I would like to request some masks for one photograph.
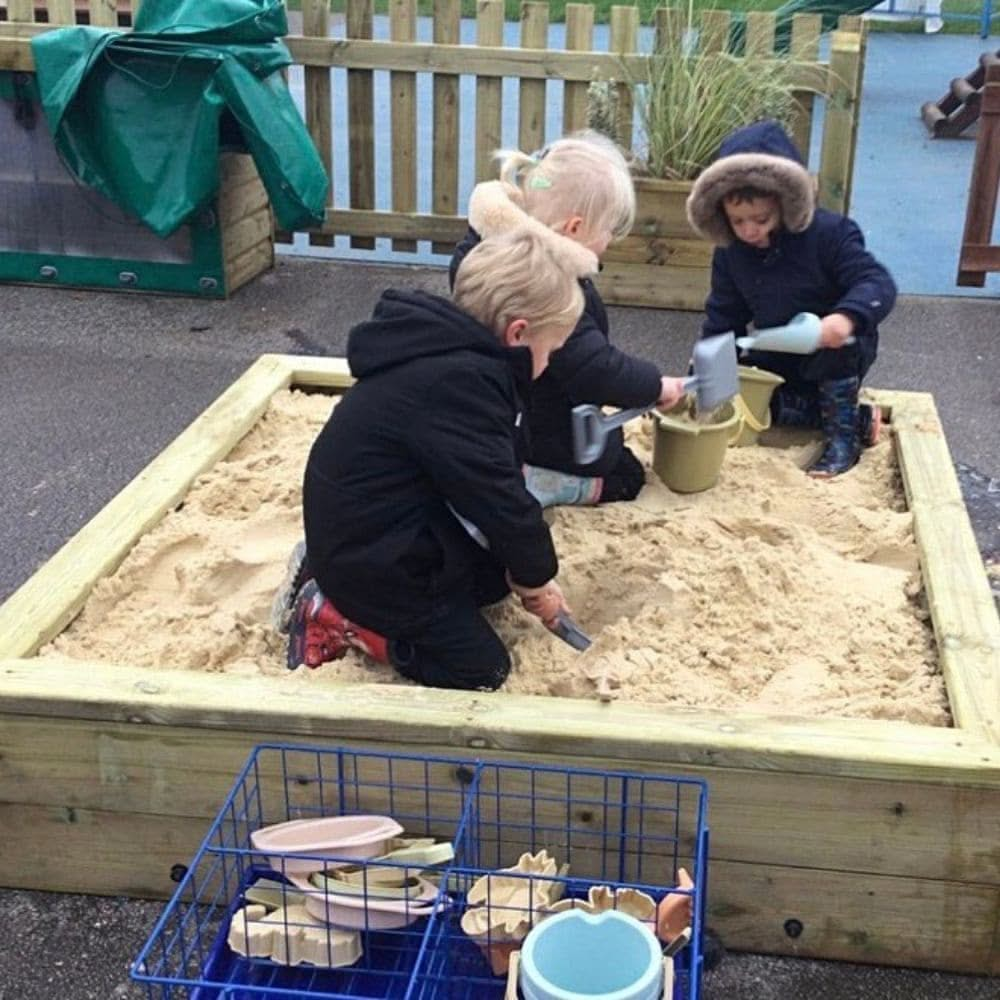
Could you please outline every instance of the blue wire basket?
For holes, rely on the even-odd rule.
[[[145,985],[150,1000],[278,1000],[282,998],[403,998],[407,1000],[504,1000],[507,984],[504,970],[510,953],[549,905],[590,907],[599,896],[605,906],[624,909],[628,899],[653,907],[677,886],[679,869],[690,871],[691,940],[674,958],[674,986],[667,1000],[696,1000],[700,995],[708,846],[707,789],[703,781],[659,775],[289,745],[265,745],[255,748],[133,967],[132,978]],[[428,871],[413,863],[400,863],[400,879],[432,887],[417,904],[404,899],[394,905],[392,926],[385,926],[368,889],[394,862],[296,854],[268,857],[252,845],[251,834],[260,828],[291,820],[350,815],[389,815],[401,825],[407,837],[452,842],[455,858]],[[267,918],[293,937],[304,928],[295,906],[308,896],[312,906],[344,899],[325,890],[293,884],[292,860],[314,870],[354,864],[355,906],[348,914],[360,955],[352,964],[330,969],[334,935],[324,923],[308,932],[330,935],[328,950],[321,941],[311,963],[289,964],[291,944],[280,954],[241,954],[230,947],[230,935],[246,928],[249,888],[267,884],[277,900]]]

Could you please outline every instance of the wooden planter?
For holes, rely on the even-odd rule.
[[[1000,625],[930,395],[876,393],[890,415],[956,725],[952,730],[897,723],[734,714],[551,698],[346,684],[334,693],[294,690],[278,679],[130,667],[126,649],[117,665],[34,658],[37,649],[74,619],[97,580],[113,572],[136,541],[182,500],[194,479],[224,456],[261,416],[273,394],[292,385],[340,390],[350,382],[343,360],[265,355],[0,608],[0,884],[13,887],[151,896],[169,893],[171,867],[189,861],[252,745],[264,741],[338,743],[567,764],[623,767],[705,777],[710,787],[709,921],[731,948],[1000,974],[1000,748]],[[600,829],[603,816],[581,809],[574,821]]]
[[[695,233],[687,221],[685,204],[693,182],[638,178],[635,183],[637,198],[636,220],[630,235],[607,250],[598,283],[603,298],[607,303],[675,309],[702,310],[709,290],[711,261],[713,246]]]

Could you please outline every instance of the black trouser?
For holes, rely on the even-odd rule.
[[[389,653],[393,664],[402,675],[425,686],[468,690],[495,689],[503,683],[510,671],[510,657],[502,641],[483,616],[479,608],[497,602],[509,593],[503,568],[484,550],[477,564],[471,592],[448,602],[432,622],[403,637],[389,640]]]
[[[629,448],[625,447],[614,469],[604,476],[599,503],[634,500],[645,484],[645,472],[643,466]]]
[[[767,370],[783,377],[789,389],[814,391],[817,383],[856,377],[861,381],[875,360],[877,349],[877,335],[864,335],[855,342],[838,349],[822,349],[806,356],[782,352],[750,350],[740,363]]]

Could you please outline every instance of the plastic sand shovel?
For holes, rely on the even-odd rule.
[[[584,651],[592,645],[592,640],[576,623],[572,617],[561,611],[551,623],[547,623],[548,629],[559,638],[578,651]]]
[[[698,411],[704,413],[710,412],[738,394],[739,388],[738,369],[734,334],[726,333],[698,340],[692,352],[693,374],[683,380],[685,391],[695,391]],[[583,466],[597,460],[603,452],[607,436],[612,430],[651,410],[657,405],[655,401],[646,406],[622,410],[606,416],[598,405],[582,404],[573,408],[572,420],[575,460]]]
[[[742,350],[752,350],[771,351],[805,355],[817,351],[820,347],[820,318],[815,314],[805,312],[795,315],[790,322],[784,326],[768,328],[758,331],[753,335],[736,338],[736,344]],[[852,336],[844,343],[851,344],[856,339]]]

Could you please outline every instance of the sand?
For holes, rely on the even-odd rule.
[[[578,622],[596,641],[582,655],[556,639],[511,598],[487,612],[512,652],[513,668],[504,691],[730,710],[743,709],[784,714],[906,720],[918,724],[950,725],[946,695],[920,577],[911,516],[906,510],[891,442],[866,451],[857,469],[833,481],[813,481],[800,470],[816,441],[771,433],[765,447],[730,449],[717,487],[697,495],[672,494],[651,472],[637,501],[594,508],[562,508],[549,512],[561,564],[559,577]],[[89,660],[218,672],[242,676],[268,673],[292,685],[334,685],[343,681],[408,683],[356,652],[318,669],[286,670],[283,639],[268,626],[269,605],[290,549],[301,533],[300,482],[306,454],[334,401],[322,394],[280,393],[264,417],[227,458],[197,480],[184,502],[141,540],[114,575],[99,583],[77,620],[41,652]],[[629,444],[648,463],[652,433],[649,419],[629,425]]]

